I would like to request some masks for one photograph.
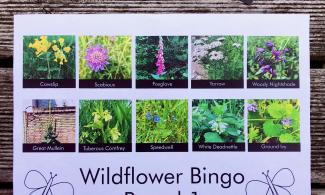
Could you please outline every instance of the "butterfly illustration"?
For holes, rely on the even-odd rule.
[[[60,182],[54,183],[54,180],[57,175],[58,174],[52,175],[52,172],[50,172],[50,178],[48,179],[40,172],[36,170],[31,170],[29,171],[28,171],[25,177],[24,183],[25,187],[31,190],[32,191],[28,194],[31,195],[74,195],[74,188],[72,184],[68,182]]]
[[[265,177],[265,181],[257,180],[253,180],[249,181],[246,185],[245,192],[246,190],[246,195],[263,195],[261,194],[270,195],[291,195],[291,192],[287,189],[294,185],[295,181],[295,178],[293,172],[288,168],[283,168],[276,172],[272,178],[270,176],[268,170],[266,173],[262,173]]]

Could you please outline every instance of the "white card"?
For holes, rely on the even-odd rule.
[[[310,194],[310,85],[309,62],[309,15],[237,14],[112,14],[108,15],[15,15],[14,27],[14,194],[83,194],[146,195],[155,194],[196,195],[216,194],[271,195]]]

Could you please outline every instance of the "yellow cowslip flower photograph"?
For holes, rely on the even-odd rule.
[[[60,35],[50,36],[42,35],[40,36],[24,36],[23,41],[23,78],[26,79],[75,79],[75,36]]]

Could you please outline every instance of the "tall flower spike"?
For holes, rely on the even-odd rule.
[[[158,66],[156,74],[159,75],[160,75],[164,72],[165,68],[164,64],[163,49],[164,49],[162,36],[159,36],[159,47],[158,52],[156,58],[157,56],[157,60],[156,64],[157,68]]]

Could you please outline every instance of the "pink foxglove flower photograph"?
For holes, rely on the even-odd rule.
[[[136,36],[136,70],[137,80],[186,80],[188,77],[188,62],[187,64],[188,56],[188,40],[186,36]]]
[[[79,36],[79,76],[80,80],[88,80],[92,79],[97,80],[112,80],[131,79],[131,36]]]

